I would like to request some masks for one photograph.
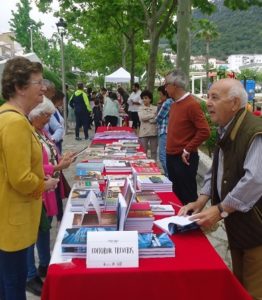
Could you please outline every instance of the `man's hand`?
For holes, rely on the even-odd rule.
[[[193,221],[196,220],[196,223],[201,226],[206,227],[211,227],[221,220],[220,213],[217,207],[218,206],[212,206],[199,213],[193,214],[189,219]]]
[[[200,212],[204,207],[208,201],[209,200],[209,196],[205,195],[200,195],[196,201],[195,202],[191,202],[181,208],[178,213],[179,216],[183,215],[184,216],[188,215],[191,213],[195,214]]]
[[[184,149],[182,154],[181,157],[183,162],[187,165],[191,164],[189,162],[190,157],[190,153]]]

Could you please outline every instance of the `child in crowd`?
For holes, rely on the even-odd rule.
[[[102,111],[99,99],[95,99],[94,104],[95,104],[93,108],[93,118],[95,125],[95,132],[96,132],[98,127],[101,126],[102,126]]]

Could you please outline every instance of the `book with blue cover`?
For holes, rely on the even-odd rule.
[[[92,231],[113,231],[115,230],[111,227],[82,227],[80,228],[67,228],[64,235],[62,242],[62,247],[72,247],[79,246],[86,247],[87,233]]]
[[[174,257],[175,255],[175,246],[173,242],[170,238],[166,233],[159,234],[149,233],[140,233],[138,234],[138,238],[139,256],[142,257]]]

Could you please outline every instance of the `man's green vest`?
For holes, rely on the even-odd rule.
[[[217,168],[213,162],[212,188],[212,204],[214,205],[222,201],[230,191],[234,188],[245,173],[243,166],[246,155],[253,140],[258,135],[262,135],[262,119],[254,116],[242,108],[237,114],[227,130],[223,138],[218,142],[218,146],[223,150],[224,160],[223,174],[221,188],[221,198],[220,200],[217,192],[216,179]],[[230,248],[248,249],[262,245],[262,194],[255,206],[247,212],[236,211],[228,216],[225,220],[225,224]],[[258,178],[257,182],[261,187],[262,192],[262,178]]]

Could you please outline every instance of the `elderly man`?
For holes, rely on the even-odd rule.
[[[180,210],[179,214],[186,214],[191,210],[195,214],[190,218],[196,220],[198,224],[204,226],[211,226],[220,220],[224,218],[229,244],[231,251],[233,267],[233,272],[244,286],[255,299],[262,299],[262,178],[262,120],[254,116],[245,109],[247,101],[247,95],[241,83],[234,79],[223,79],[214,83],[209,90],[207,104],[212,121],[219,125],[220,140],[217,145],[211,170],[207,173],[201,193],[196,202],[188,204]],[[208,208],[200,212],[210,198],[212,205]]]
[[[209,136],[210,132],[208,124],[202,111],[200,105],[192,95],[185,90],[187,81],[185,74],[178,70],[169,73],[166,77],[166,90],[169,96],[173,98],[175,101],[171,106],[169,113],[169,119],[167,131],[166,158],[166,164],[169,178],[173,184],[173,190],[182,202],[184,204],[195,201],[198,198],[196,178],[199,160],[198,151],[197,153],[198,148]]]

